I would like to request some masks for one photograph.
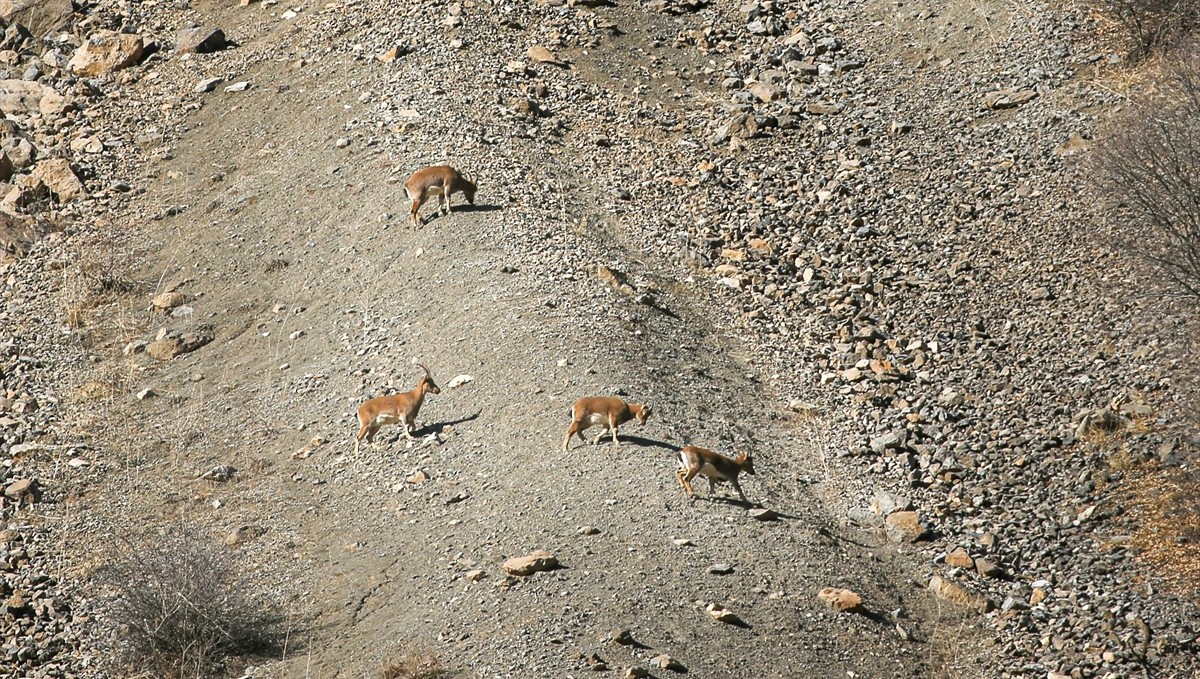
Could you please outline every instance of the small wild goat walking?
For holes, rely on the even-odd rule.
[[[360,426],[355,441],[355,454],[359,449],[360,443],[365,437],[368,443],[372,443],[376,433],[384,424],[403,424],[405,438],[413,440],[411,433],[418,413],[427,394],[437,394],[441,391],[434,381],[427,367],[422,364],[418,364],[425,373],[412,391],[373,398],[363,403],[356,412]]]
[[[743,471],[751,475],[755,474],[753,460],[748,453],[741,453],[732,459],[710,450],[690,445],[681,449],[679,456],[681,468],[675,474],[687,494],[694,498],[695,494],[690,481],[698,475],[702,475],[708,480],[710,494],[715,494],[714,482],[728,482],[734,487],[743,502],[750,504],[738,481],[738,475]]]
[[[475,183],[463,177],[462,173],[449,166],[443,165],[422,168],[413,173],[405,183],[404,188],[411,202],[411,218],[414,225],[420,226],[422,222],[418,212],[429,197],[437,196],[439,212],[444,207],[446,214],[451,212],[450,200],[453,193],[462,192],[469,203],[474,204],[477,187]]]
[[[619,426],[636,418],[642,426],[651,413],[650,405],[629,404],[616,397],[584,397],[575,401],[570,412],[572,421],[563,444],[563,451],[568,449],[571,438],[576,434],[587,443],[583,431],[597,424],[605,429],[592,441],[593,445],[597,444],[607,431],[611,433],[614,446],[619,444],[617,436]]]

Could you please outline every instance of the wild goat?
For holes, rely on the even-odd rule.
[[[650,405],[630,404],[616,397],[584,397],[575,401],[570,412],[572,421],[563,444],[563,451],[567,450],[572,436],[577,435],[587,443],[583,431],[595,425],[599,425],[605,428],[591,443],[597,445],[606,431],[611,433],[614,445],[619,445],[618,436],[618,426],[635,418],[643,425],[651,413]]]
[[[687,494],[694,498],[695,494],[690,481],[698,475],[702,475],[708,480],[710,494],[715,494],[714,482],[728,482],[734,487],[743,502],[750,503],[738,483],[738,475],[743,471],[751,475],[755,474],[752,457],[747,453],[741,453],[732,459],[710,450],[690,445],[681,449],[679,454],[680,468],[676,472],[676,476]]]
[[[405,183],[404,188],[411,202],[411,218],[414,225],[420,226],[422,222],[418,212],[429,197],[437,195],[439,212],[443,207],[443,200],[446,214],[451,212],[450,200],[453,193],[462,192],[469,203],[474,204],[477,187],[475,183],[466,179],[458,170],[446,165],[421,168],[413,173]]]
[[[413,440],[411,433],[418,413],[427,394],[437,394],[441,391],[434,381],[427,367],[422,364],[418,364],[425,373],[419,380],[415,388],[411,391],[369,399],[360,406],[356,415],[361,426],[355,440],[355,454],[359,449],[359,444],[365,437],[368,443],[372,443],[375,435],[383,425],[401,423],[404,428],[404,434],[407,439]]]

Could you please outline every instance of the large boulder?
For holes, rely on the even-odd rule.
[[[0,81],[0,112],[6,115],[26,115],[36,112],[48,117],[61,114],[66,108],[68,103],[65,97],[50,87],[31,81],[9,79]]]
[[[221,28],[210,26],[202,26],[182,29],[178,32],[176,42],[176,51],[182,53],[210,53],[224,49],[228,43],[225,35]]]
[[[39,162],[30,174],[21,178],[17,185],[24,184],[36,191],[43,187],[60,202],[64,203],[85,198],[88,194],[85,186],[79,179],[70,165],[69,161],[64,158],[50,158]]]
[[[898,543],[905,542],[911,543],[916,542],[928,535],[928,528],[920,522],[918,513],[914,511],[897,511],[887,515],[885,522],[886,533],[891,540]]]
[[[23,170],[31,167],[38,156],[38,151],[25,137],[15,137],[4,140],[0,145],[12,166],[14,171]]]
[[[26,27],[34,37],[39,39],[49,32],[67,25],[74,12],[72,0],[0,0],[0,16],[7,24],[18,23]]]
[[[544,550],[539,549],[525,556],[511,558],[504,562],[502,567],[508,574],[518,576],[528,576],[538,572],[554,570],[560,566],[556,557]]]
[[[839,588],[827,587],[822,589],[818,592],[817,597],[835,610],[845,612],[858,612],[862,610],[862,600],[860,596],[851,590]]]
[[[982,613],[988,613],[994,606],[991,600],[950,580],[934,575],[929,581],[928,588],[937,598],[965,608],[977,610]]]
[[[35,221],[27,217],[14,215],[0,210],[0,265],[12,262],[28,253],[29,249],[42,233],[39,226]]]
[[[78,77],[95,77],[137,64],[143,54],[144,48],[143,38],[139,35],[120,33],[108,30],[101,30],[90,36],[76,51],[68,64],[69,70]]]

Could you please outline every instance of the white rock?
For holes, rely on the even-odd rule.
[[[213,91],[222,80],[222,78],[216,77],[212,78],[208,78],[201,81],[194,87],[194,91],[198,93],[204,93]]]

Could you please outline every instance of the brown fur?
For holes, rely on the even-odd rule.
[[[699,474],[708,479],[710,494],[715,494],[714,482],[728,482],[734,487],[743,502],[749,502],[739,484],[738,475],[743,471],[754,476],[753,460],[748,453],[741,453],[732,459],[710,450],[694,446],[686,446],[679,452],[680,468],[675,474],[688,496],[696,497],[690,481]]]
[[[572,421],[563,444],[563,451],[568,449],[571,438],[576,434],[586,442],[583,431],[594,425],[604,426],[606,431],[611,432],[613,444],[619,445],[617,429],[620,425],[636,418],[642,426],[652,411],[650,405],[630,404],[616,397],[583,397],[574,402],[571,411]],[[604,430],[591,443],[595,446],[604,435]]]
[[[450,200],[453,193],[462,192],[469,203],[473,204],[477,188],[476,184],[464,178],[458,170],[446,165],[421,168],[413,173],[405,183],[404,188],[411,202],[410,214],[413,224],[419,226],[422,222],[418,212],[429,197],[437,195],[439,212],[444,207],[446,214],[451,212]]]
[[[372,443],[375,435],[383,425],[401,423],[404,428],[404,434],[407,439],[413,440],[411,433],[418,413],[427,394],[437,394],[441,391],[432,378],[427,367],[419,363],[425,374],[421,377],[413,390],[397,394],[373,398],[365,402],[359,407],[357,415],[360,428],[355,439],[355,454],[359,449],[360,442],[365,438],[368,443]]]

